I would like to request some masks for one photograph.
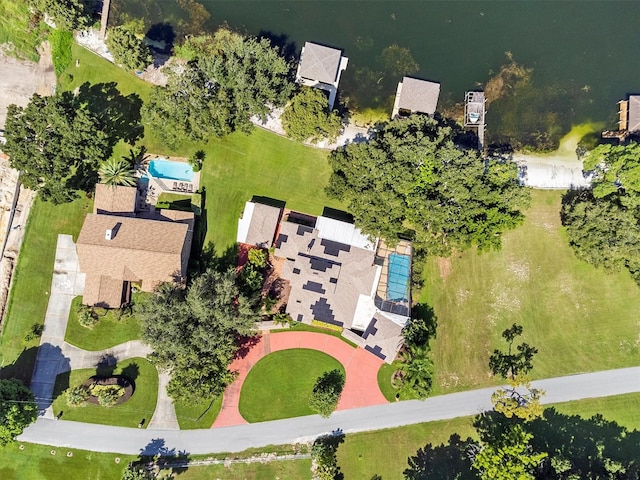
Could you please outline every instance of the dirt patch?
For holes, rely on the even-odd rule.
[[[54,91],[56,80],[51,55],[51,50],[48,42],[44,42],[39,49],[40,59],[38,63],[14,58],[5,54],[0,50],[0,86],[0,129],[4,129],[7,108],[11,103],[23,107],[27,105],[31,96],[35,93],[43,95],[51,95]]]
[[[443,280],[446,280],[451,273],[452,269],[451,264],[451,258],[446,258],[440,257],[436,259],[440,275]]]

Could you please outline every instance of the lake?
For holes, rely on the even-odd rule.
[[[353,109],[385,108],[390,112],[395,86],[402,75],[387,68],[380,58],[384,49],[394,44],[407,49],[420,68],[412,75],[441,83],[440,108],[462,101],[464,92],[482,85],[507,62],[506,52],[510,52],[515,62],[533,70],[518,98],[495,102],[489,109],[487,117],[489,133],[511,129],[535,135],[538,128],[557,136],[567,132],[574,123],[599,122],[610,127],[615,127],[617,101],[640,89],[640,3],[629,1],[486,1],[265,1],[245,0],[229,1],[199,0],[212,16],[205,26],[210,29],[226,22],[233,28],[251,34],[268,33],[281,36],[298,51],[306,40],[343,48],[350,62],[341,82],[341,96]],[[174,0],[162,0],[155,11],[165,16],[180,15],[180,9],[168,7]],[[144,2],[146,15],[154,15],[153,0],[116,0],[132,5]],[[194,0],[175,0],[182,5]]]

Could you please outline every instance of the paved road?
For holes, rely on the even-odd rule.
[[[96,451],[126,454],[139,454],[141,450],[150,451],[148,445],[154,440],[167,448],[197,454],[220,452],[237,452],[248,448],[308,441],[321,434],[340,429],[347,433],[380,429],[478,414],[491,408],[490,397],[495,388],[488,388],[429,398],[425,401],[410,401],[339,411],[326,420],[316,415],[276,421],[205,430],[169,431],[134,429],[55,420],[40,418],[19,437],[20,441]],[[546,395],[542,401],[546,404],[574,400],[623,394],[640,391],[640,367],[629,368],[554,378],[533,382],[533,387],[545,389]]]

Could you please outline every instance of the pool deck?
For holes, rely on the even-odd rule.
[[[194,172],[194,176],[192,181],[176,180],[152,176],[149,172],[147,166],[149,161],[158,160],[165,160],[183,163],[188,163],[187,158],[153,154],[146,154],[144,163],[138,165],[136,169],[136,177],[140,178],[147,177],[149,182],[147,188],[142,191],[140,209],[147,210],[156,205],[158,198],[161,193],[169,193],[190,194],[194,193],[199,189],[200,183],[200,172]]]
[[[395,253],[412,257],[412,246],[410,242],[401,239],[396,246],[392,247],[388,245],[381,239],[378,245],[376,256],[384,259],[381,273],[376,292],[377,297],[386,300],[387,298],[387,291],[389,275],[389,255]]]

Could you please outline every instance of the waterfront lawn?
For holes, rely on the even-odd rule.
[[[207,429],[211,427],[217,416],[221,408],[223,395],[221,395],[214,399],[201,401],[195,404],[188,404],[180,401],[174,400],[174,405],[178,422],[181,430],[196,429]]]
[[[145,428],[149,424],[156,406],[158,387],[158,374],[156,368],[147,360],[143,358],[133,358],[117,363],[113,375],[124,374],[135,382],[135,391],[131,398],[123,404],[111,407],[89,404],[79,407],[71,407],[67,405],[64,389],[84,383],[89,377],[96,375],[96,368],[74,370],[57,376],[54,391],[53,411],[56,415],[63,411],[63,419],[68,420],[127,427],[136,427],[142,419],[145,419]]]
[[[70,234],[77,238],[86,213],[92,210],[92,201],[81,194],[82,198],[70,203],[59,205],[41,201],[38,197],[34,201],[24,233],[24,238],[14,275],[0,342],[0,362],[5,368],[13,364],[19,359],[19,364],[10,369],[11,374],[2,371],[2,376],[16,376],[29,384],[35,360],[36,348],[40,339],[24,340],[34,325],[43,325],[48,302],[54,266],[56,245],[58,234]]]
[[[562,191],[532,190],[532,206],[527,210],[525,224],[504,235],[502,251],[477,254],[474,250],[458,254],[446,259],[430,259],[425,269],[426,283],[419,300],[433,307],[437,318],[437,337],[431,344],[435,369],[434,394],[495,385],[500,379],[490,377],[488,366],[489,357],[495,348],[505,349],[506,343],[501,336],[502,331],[516,322],[524,327],[522,340],[539,349],[531,374],[534,379],[631,366],[640,364],[640,348],[637,313],[640,308],[640,289],[626,272],[610,274],[577,259],[568,244],[559,216]]]
[[[77,321],[77,310],[82,301],[82,296],[73,298],[65,337],[65,341],[84,350],[95,351],[103,350],[131,340],[140,339],[140,322],[135,314],[118,320],[118,310],[95,309],[99,317],[99,322],[91,328],[84,327]],[[133,295],[134,304],[146,294],[138,293]]]
[[[268,355],[259,361],[249,372],[242,387],[239,405],[240,414],[250,423],[309,415],[316,413],[309,407],[309,400],[315,383],[319,376],[328,371],[339,369],[344,373],[344,368],[336,359],[324,353],[309,349],[291,349],[274,352]]]

